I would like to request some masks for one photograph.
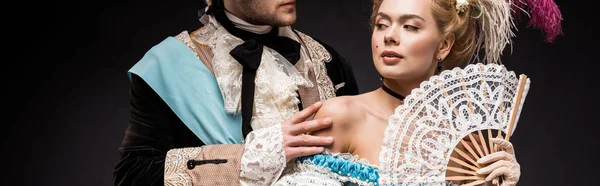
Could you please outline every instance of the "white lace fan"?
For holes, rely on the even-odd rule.
[[[482,166],[476,163],[479,158],[499,150],[489,143],[489,138],[505,136],[505,140],[509,140],[516,126],[531,81],[524,75],[516,76],[514,72],[507,70],[504,65],[478,63],[469,65],[464,68],[443,71],[440,75],[432,76],[429,80],[422,83],[420,88],[414,89],[401,106],[397,108],[389,120],[382,146],[379,172],[381,185],[445,185],[450,182],[460,182],[466,185],[476,185],[484,182],[485,175],[478,175],[474,172]],[[446,173],[461,173],[461,176],[447,176]]]

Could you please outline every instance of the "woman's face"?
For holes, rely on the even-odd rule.
[[[374,64],[378,71],[384,78],[389,79],[399,80],[406,83],[417,84],[427,79],[435,73],[438,57],[443,58],[446,56],[438,56],[443,46],[443,39],[431,12],[431,0],[384,0],[381,5],[377,13],[375,20],[375,27],[372,36],[372,52]]]

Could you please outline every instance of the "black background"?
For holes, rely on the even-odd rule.
[[[16,41],[15,47],[22,51],[17,58],[6,59],[4,76],[7,113],[9,119],[3,134],[2,159],[7,165],[3,175],[5,182],[21,185],[113,185],[112,169],[118,159],[118,149],[128,123],[128,81],[126,72],[147,50],[167,37],[198,27],[197,11],[205,6],[202,0],[152,1],[99,1],[27,3],[16,13],[4,16],[11,27],[3,29],[10,32],[4,35],[7,40]],[[598,156],[594,153],[598,146],[598,98],[597,83],[598,33],[591,27],[597,24],[595,8],[580,1],[556,0],[563,13],[563,34],[552,44],[543,42],[543,36],[538,30],[527,27],[526,21],[519,21],[512,54],[509,47],[503,58],[504,64],[515,72],[527,74],[532,82],[517,129],[512,138],[522,170],[520,185],[594,185],[597,181]],[[379,77],[371,61],[368,20],[371,10],[370,0],[298,0],[298,20],[294,27],[335,47],[353,66],[361,93],[376,89],[380,85]],[[30,15],[25,19],[19,19],[24,15]],[[4,7],[10,10],[15,5]]]

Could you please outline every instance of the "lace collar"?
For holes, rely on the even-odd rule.
[[[293,30],[289,27],[280,27],[277,35],[288,37],[301,43],[301,57],[294,67],[285,58],[272,49],[265,46],[261,64],[257,71],[255,86],[254,110],[251,124],[253,129],[258,129],[282,122],[298,111],[298,105],[300,101],[297,94],[298,86],[315,87],[308,78],[309,69],[316,73],[316,81],[319,91],[320,101],[335,97],[335,90],[331,81],[327,75],[325,64],[331,60],[331,56],[323,46],[305,34]],[[210,48],[213,54],[212,65],[214,74],[222,94],[225,112],[238,115],[241,111],[241,89],[242,67],[228,52],[244,41],[229,33],[211,15],[204,15],[199,20],[205,25],[197,31],[190,39],[194,41],[201,46]]]

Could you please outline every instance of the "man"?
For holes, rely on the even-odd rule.
[[[320,106],[318,102],[337,96],[359,94],[351,67],[338,53],[329,46],[289,27],[296,21],[295,0],[213,0],[208,2],[206,12],[200,19],[204,26],[190,33],[184,31],[175,37],[169,37],[151,49],[128,72],[131,81],[130,122],[119,150],[121,157],[114,169],[115,185],[165,185],[169,184],[196,185],[216,185],[261,184],[277,178],[288,161],[293,158],[322,152],[322,146],[331,144],[333,139],[303,134],[331,126],[331,119],[314,120],[310,119]]]

